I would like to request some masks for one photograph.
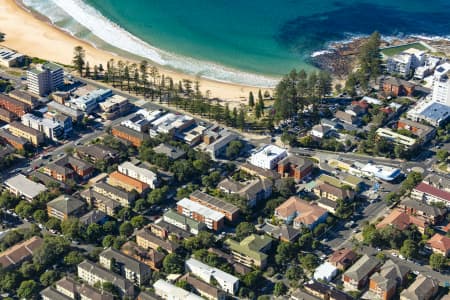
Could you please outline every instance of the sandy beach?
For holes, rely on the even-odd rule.
[[[133,61],[130,59],[120,57],[112,53],[98,49],[87,43],[78,39],[42,20],[25,10],[13,0],[2,0],[0,3],[0,32],[5,34],[5,41],[0,44],[7,47],[30,56],[70,65],[73,55],[73,50],[75,46],[80,45],[86,50],[86,59],[91,66],[102,63],[104,65],[112,58],[116,61],[120,60],[125,61]],[[164,74],[173,78],[175,82],[184,79],[199,80],[203,92],[209,90],[211,93],[211,97],[217,97],[232,102],[234,107],[240,103],[247,103],[243,97],[247,98],[250,91],[257,93],[258,88],[251,87],[219,82],[205,79],[199,79],[192,76],[159,67],[160,73]]]

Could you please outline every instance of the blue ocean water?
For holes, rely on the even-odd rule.
[[[80,37],[87,39],[101,47],[112,46],[150,59],[162,65],[213,79],[263,86],[273,84],[274,79],[294,68],[312,69],[308,59],[312,53],[326,48],[329,43],[368,34],[378,29],[384,36],[420,35],[446,37],[450,35],[450,0],[444,0],[388,0],[252,0],[164,0],[24,0],[25,4],[50,18],[53,22]]]

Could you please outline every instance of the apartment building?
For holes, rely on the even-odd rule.
[[[19,90],[16,89],[11,91],[8,94],[10,97],[25,104],[31,106],[29,107],[34,108],[37,106],[38,102],[38,98],[26,92],[27,91]]]
[[[108,178],[107,181],[110,185],[122,188],[129,192],[136,191],[140,194],[147,192],[149,188],[149,185],[145,183],[128,176],[121,173],[117,171],[111,173]]]
[[[11,247],[0,253],[0,264],[2,267],[2,269],[10,269],[19,266],[23,262],[32,258],[33,253],[42,245],[43,239],[39,237],[34,236],[34,237],[19,243]]]
[[[157,175],[153,172],[148,169],[141,167],[135,165],[130,162],[124,162],[118,166],[118,171],[123,174],[127,176],[142,182],[146,184],[152,189],[154,189],[158,181],[157,179]]]
[[[0,108],[2,108],[10,112],[19,117],[21,117],[31,111],[31,106],[27,104],[12,98],[5,94],[1,94],[0,92]]]
[[[143,228],[136,233],[136,243],[141,247],[145,249],[149,249],[158,250],[158,248],[162,248],[163,249],[169,253],[173,253],[174,252],[179,248],[178,244],[169,240],[165,240],[157,236],[151,232],[146,228]]]
[[[226,219],[232,222],[238,219],[239,215],[239,208],[236,206],[223,200],[217,198],[197,190],[190,194],[190,200],[198,203],[222,214],[226,217]]]
[[[186,271],[191,273],[207,283],[211,282],[211,280],[215,280],[220,289],[232,295],[236,294],[239,288],[239,278],[236,277],[219,269],[209,266],[193,258],[189,258],[185,263],[185,267]]]
[[[160,279],[153,284],[153,287],[156,294],[161,297],[165,300],[203,300],[205,299],[201,297],[184,289],[178,287],[164,280]]]
[[[22,197],[30,202],[34,199],[40,194],[48,190],[44,185],[35,182],[29,179],[20,173],[4,181],[4,185],[8,191],[17,196]]]
[[[269,236],[265,235],[259,235],[253,234],[239,242],[231,239],[227,239],[224,243],[231,251],[234,260],[239,263],[249,267],[257,267],[261,269],[265,268],[267,264],[268,255],[266,253],[271,247],[273,240]]]
[[[151,268],[144,263],[137,260],[117,250],[110,248],[103,250],[99,255],[99,264],[105,268],[110,270],[114,270],[121,275],[136,285],[140,286],[146,283],[151,277]]]
[[[137,147],[141,146],[143,142],[149,140],[149,135],[143,132],[136,131],[122,125],[119,125],[112,128],[112,135],[127,141],[131,143],[133,146]]]
[[[22,150],[26,148],[27,144],[29,144],[29,141],[21,137],[13,135],[9,130],[5,129],[0,129],[0,140],[2,140],[14,147],[15,149]]]
[[[252,155],[248,160],[249,163],[257,167],[265,169],[270,170],[274,169],[281,160],[288,156],[288,154],[286,150],[282,148],[278,147],[274,145],[265,145]]]
[[[46,95],[53,91],[55,91],[64,84],[64,72],[62,67],[54,63],[47,62],[34,68],[27,71],[27,82],[28,90],[34,94],[41,96]]]
[[[170,209],[164,213],[162,219],[163,217],[163,221],[175,226],[192,234],[196,235],[201,231],[206,229],[207,228],[205,224],[201,222],[199,222],[187,216],[178,213],[174,210]]]
[[[78,277],[89,285],[94,286],[97,282],[103,283],[108,282],[113,284],[119,290],[122,297],[134,297],[135,292],[133,283],[127,279],[96,264],[88,260],[85,260],[78,265],[77,270]]]
[[[310,175],[313,169],[313,164],[311,160],[303,158],[296,156],[289,156],[279,161],[277,169],[278,173],[283,177],[291,177],[298,182],[302,180],[309,175]]]
[[[49,217],[53,217],[58,219],[62,221],[67,219],[72,216],[80,216],[82,212],[84,212],[85,207],[85,203],[71,196],[67,195],[62,195],[47,203],[47,212]]]
[[[86,180],[93,174],[94,170],[93,165],[87,162],[78,159],[70,155],[66,155],[58,160],[43,167],[43,173],[44,173],[60,181],[65,182],[70,179],[77,179]]]
[[[58,141],[64,138],[65,134],[65,128],[57,122],[50,119],[42,118],[29,113],[22,116],[22,124],[28,127],[32,128],[41,132],[49,139],[54,141]]]
[[[92,188],[93,191],[99,194],[107,197],[112,200],[117,201],[121,206],[126,207],[130,207],[136,198],[136,195],[115,187],[103,182],[98,182],[100,183],[95,184]]]
[[[181,214],[189,217],[197,221],[205,224],[210,229],[217,231],[221,230],[224,225],[224,221],[225,215],[219,212],[201,204],[193,201],[186,198],[184,198],[177,202],[177,211]]]

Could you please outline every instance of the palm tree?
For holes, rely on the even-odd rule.
[[[138,67],[136,63],[133,63],[131,66],[131,72],[133,76],[134,86],[135,92],[137,96],[138,93],[138,88],[139,78],[139,74]]]
[[[121,60],[119,60],[118,63],[118,78],[120,82],[120,88],[122,91],[123,87],[123,78],[124,66],[124,62]]]
[[[124,78],[127,82],[127,88],[129,94],[130,92],[130,77],[129,62],[127,61],[124,68]]]
[[[109,64],[109,76],[108,74],[109,79],[113,82],[112,83],[113,88],[115,84],[115,72],[114,59],[110,59]]]

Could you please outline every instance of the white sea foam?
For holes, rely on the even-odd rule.
[[[223,82],[228,82],[260,87],[274,87],[279,79],[242,71],[217,64],[213,62],[199,60],[167,52],[150,45],[111,21],[94,8],[80,0],[24,0],[24,4],[49,18],[53,24],[65,21],[69,17],[89,30],[94,35],[109,44],[117,48],[150,60],[160,65],[170,67],[181,71],[185,73]],[[63,29],[69,32],[73,35],[77,34],[75,26],[65,26]]]

